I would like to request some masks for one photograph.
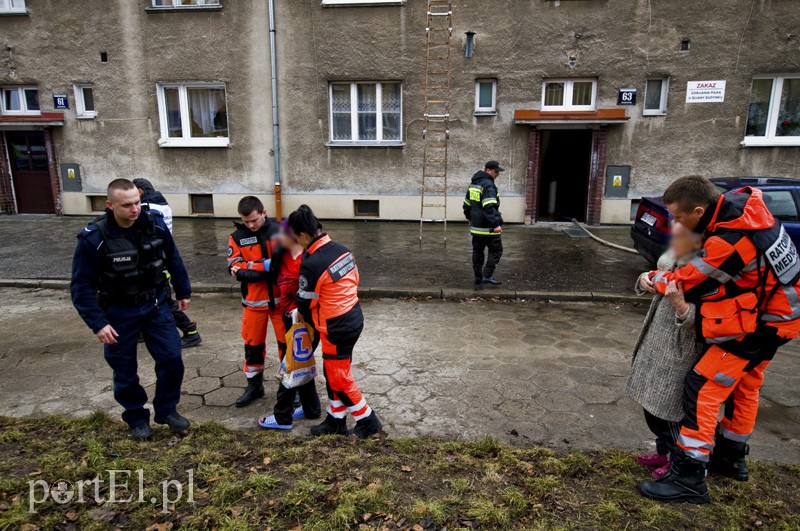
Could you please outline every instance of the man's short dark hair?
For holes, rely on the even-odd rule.
[[[112,200],[112,196],[115,191],[127,191],[136,188],[132,181],[127,179],[121,178],[120,179],[116,179],[110,182],[107,188],[107,196],[108,200]]]
[[[698,207],[702,207],[707,208],[713,205],[718,201],[721,194],[714,184],[705,177],[693,175],[681,177],[672,183],[667,189],[664,194],[663,199],[666,204],[677,204],[681,211],[689,212]]]
[[[250,215],[253,211],[257,211],[259,214],[265,210],[265,208],[261,200],[254,196],[246,196],[241,199],[238,204],[238,213],[242,216],[246,216]]]

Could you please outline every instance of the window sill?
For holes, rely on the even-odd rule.
[[[95,115],[76,115],[76,119],[81,120],[93,120],[97,118],[97,116]]]
[[[391,142],[337,142],[328,142],[324,145],[329,148],[403,148],[407,145],[401,141]]]
[[[744,137],[746,138],[739,144],[744,147],[800,147],[800,137],[767,138],[751,137]]]
[[[220,147],[230,147],[230,138],[210,138],[180,139],[170,138],[166,139],[162,138],[158,142],[159,146],[163,148],[197,148]]]
[[[30,14],[30,10],[28,9],[23,9],[25,10],[7,11],[0,11],[0,16],[29,16]]]
[[[480,117],[497,116],[497,112],[495,111],[475,111],[473,116]]]
[[[647,117],[663,117],[667,115],[667,113],[665,110],[664,112],[658,111],[644,112],[643,110],[642,116]]]
[[[406,4],[406,0],[322,0],[321,7],[364,7],[387,6],[398,6]]]
[[[145,11],[149,13],[164,12],[175,12],[182,11],[180,12],[193,11],[218,11],[223,9],[223,4],[217,5],[188,6],[180,6],[176,7],[172,6],[156,7],[151,6],[145,8]]]

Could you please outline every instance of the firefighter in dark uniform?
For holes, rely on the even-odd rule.
[[[351,364],[354,347],[363,329],[364,319],[357,294],[359,279],[359,274],[353,254],[343,245],[333,242],[308,206],[303,205],[289,216],[288,222],[292,235],[305,250],[301,261],[297,307],[294,313],[295,318],[313,324],[322,346],[323,369],[326,380],[328,403],[326,420],[310,429],[313,436],[347,434],[346,419],[348,412],[357,422],[351,433],[360,438],[367,438],[380,432],[383,425],[363,396],[352,375]],[[297,316],[298,311],[302,319]]]
[[[79,314],[104,346],[104,357],[113,371],[114,397],[124,409],[123,420],[130,426],[134,440],[146,440],[153,435],[149,411],[144,407],[148,398],[137,375],[137,337],[142,334],[147,348],[154,360],[157,380],[153,405],[156,424],[166,424],[173,432],[183,432],[190,426],[189,421],[177,412],[184,369],[181,353],[181,342],[168,302],[169,294],[165,272],[170,273],[179,308],[184,311],[190,304],[191,289],[188,274],[170,233],[159,213],[142,210],[138,191],[130,180],[118,179],[109,183],[106,214],[89,225],[79,234],[73,261],[71,288],[72,301]]]
[[[499,210],[500,202],[495,181],[504,170],[497,161],[488,161],[483,171],[478,171],[473,177],[465,197],[463,209],[465,217],[470,223],[473,250],[472,257],[474,273],[474,284],[479,285],[483,284],[500,285],[500,281],[494,277],[494,271],[503,253],[502,241],[501,239],[503,220]],[[488,258],[485,258],[485,251],[488,247]]]

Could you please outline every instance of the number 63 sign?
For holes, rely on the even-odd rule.
[[[617,105],[636,105],[637,97],[637,88],[619,88],[618,94]]]

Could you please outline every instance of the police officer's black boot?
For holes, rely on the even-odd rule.
[[[691,459],[679,451],[673,454],[669,472],[659,480],[642,482],[639,486],[640,493],[645,497],[662,502],[686,502],[700,504],[708,503],[710,499],[705,479],[706,471],[704,464]]]
[[[733,441],[718,433],[716,439],[716,443],[709,464],[709,472],[715,474],[731,478],[738,481],[748,481],[749,477],[749,473],[746,462],[746,457],[749,453],[749,447],[746,443]]]
[[[335,435],[347,435],[346,418],[338,419],[328,414],[323,422],[310,428],[310,432],[312,436]]]
[[[244,392],[235,402],[236,407],[243,407],[248,405],[257,399],[265,397],[265,393],[263,385],[263,373],[259,373],[248,379],[248,385]]]
[[[366,439],[380,432],[382,428],[382,423],[374,411],[367,417],[356,422],[356,427],[352,430],[351,434],[356,436],[361,439]]]
[[[175,411],[167,415],[161,416],[156,416],[153,421],[158,424],[167,425],[172,432],[179,433],[186,431],[190,426],[190,421]]]
[[[183,330],[183,335],[181,339],[181,348],[190,348],[199,345],[202,341],[201,337],[197,329],[196,323],[192,322]]]

